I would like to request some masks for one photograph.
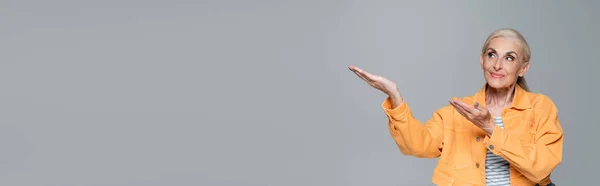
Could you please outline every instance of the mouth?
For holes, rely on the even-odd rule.
[[[490,73],[491,77],[496,78],[501,78],[505,77],[505,75],[497,73],[491,72]]]

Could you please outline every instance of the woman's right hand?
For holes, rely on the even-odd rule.
[[[348,67],[352,71],[359,77],[369,84],[370,86],[379,90],[386,94],[392,99],[394,103],[394,107],[400,105],[403,101],[398,89],[397,84],[390,80],[384,77],[376,75],[371,74],[355,66],[352,65]]]

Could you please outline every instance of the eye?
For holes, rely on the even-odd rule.
[[[514,57],[510,56],[507,56],[506,59],[508,61],[514,61]]]
[[[488,58],[494,58],[495,57],[495,53],[494,52],[490,52],[487,54]]]

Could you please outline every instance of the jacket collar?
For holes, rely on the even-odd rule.
[[[515,88],[515,92],[512,103],[511,102],[510,108],[522,109],[526,109],[531,108],[530,100],[529,100],[527,91],[526,91],[521,87],[517,84]],[[487,107],[486,100],[486,90],[488,86],[487,83],[480,89],[480,91],[476,93],[475,98],[476,101],[481,104],[485,107]]]

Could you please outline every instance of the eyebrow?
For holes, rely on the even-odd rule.
[[[517,53],[513,51],[510,51],[505,54],[509,55],[507,54],[513,54],[518,57],[518,54]]]

